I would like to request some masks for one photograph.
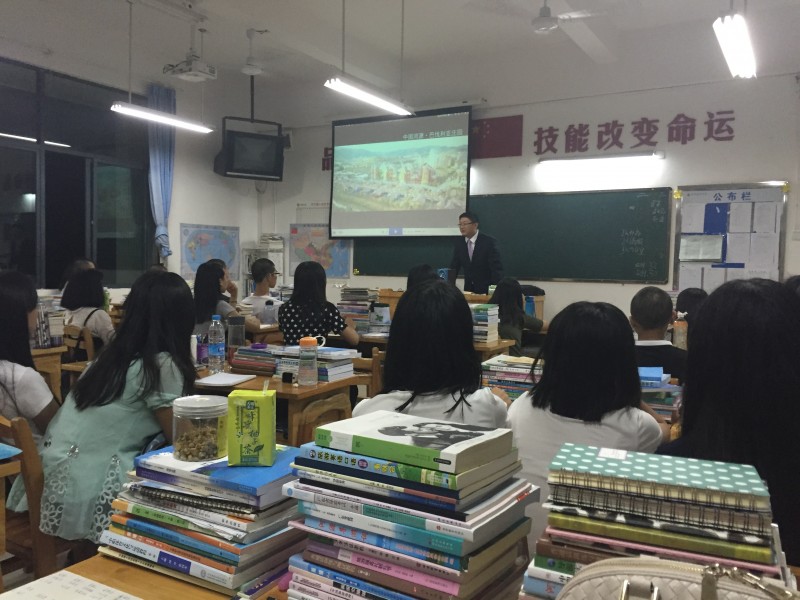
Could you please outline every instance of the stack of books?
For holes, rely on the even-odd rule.
[[[276,372],[277,361],[273,353],[265,348],[254,348],[250,346],[242,346],[237,349],[230,361],[232,369],[236,372],[260,374],[270,377]]]
[[[534,565],[544,570],[529,571],[530,579],[527,590],[537,590],[534,597],[555,598],[562,584],[584,565],[605,558],[646,555],[706,565],[718,564],[754,572],[761,576],[783,578],[786,569],[777,529],[772,523],[769,494],[753,466],[651,454],[565,443],[550,464],[548,479],[551,488],[549,502],[544,506],[550,510],[545,537],[536,543]]]
[[[377,301],[378,297],[378,289],[345,287],[341,291],[341,301],[336,304],[343,318],[351,318],[358,334],[364,334],[369,332],[369,320],[370,308],[373,302]]]
[[[538,488],[515,476],[521,468],[509,429],[489,429],[386,411],[376,412],[316,428],[316,442],[303,445],[293,465],[299,480],[285,484],[283,493],[299,500],[299,510],[305,517],[291,524],[309,534],[308,548],[288,561],[292,577],[290,597],[345,598],[369,597],[396,600],[415,598],[434,600],[486,598],[497,600],[516,598],[528,560],[526,536],[532,522],[523,514],[527,505],[538,500]]]
[[[537,367],[537,371],[534,378],[531,377],[531,369],[534,359],[527,357],[514,357],[506,355],[498,355],[482,363],[482,385],[486,387],[497,387],[503,389],[514,400],[525,392],[530,390],[533,384],[541,375],[541,360]]]
[[[492,304],[469,304],[473,319],[473,338],[474,342],[483,343],[489,343],[496,342],[499,338],[498,328],[499,318],[499,309],[498,305]]]
[[[285,284],[271,290],[271,295],[276,296],[280,301],[284,302],[288,301],[291,297],[293,292],[293,284]]]
[[[357,350],[328,347],[318,347],[317,352],[318,378],[320,382],[331,382],[353,376],[353,359],[361,356]],[[284,372],[297,373],[299,368],[299,346],[280,346],[270,345],[266,348],[276,359],[276,374],[281,376]]]
[[[274,465],[270,467],[228,467],[226,458],[203,462],[176,461],[170,448],[159,450],[137,457],[135,474],[111,505],[116,510],[109,527],[101,536],[101,553],[222,593],[252,600],[266,598],[268,591],[287,570],[289,557],[305,548],[305,533],[287,525],[298,513],[296,501],[283,498],[281,487],[293,478],[290,465],[298,455],[298,449],[277,445]]]

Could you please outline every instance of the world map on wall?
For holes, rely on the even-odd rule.
[[[352,241],[339,239],[331,240],[328,236],[328,224],[295,224],[290,226],[290,267],[292,275],[298,264],[305,261],[314,261],[322,264],[328,278],[350,278],[350,264]]]
[[[194,279],[198,267],[205,262],[214,258],[223,260],[227,265],[231,278],[238,279],[239,275],[239,227],[181,224],[181,276],[187,279]]]

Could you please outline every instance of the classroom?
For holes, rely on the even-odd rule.
[[[414,107],[448,106],[475,99],[472,118],[523,115],[522,156],[475,160],[470,170],[472,195],[595,189],[643,188],[786,181],[792,191],[798,179],[800,148],[796,73],[800,70],[793,32],[800,14],[794,2],[752,3],[758,44],[758,78],[743,80],[731,78],[709,26],[693,5],[654,8],[655,2],[609,3],[610,16],[582,21],[576,28],[594,27],[598,32],[555,31],[552,35],[534,35],[517,17],[486,10],[492,3],[450,1],[438,3],[409,3],[405,17],[404,100]],[[341,6],[309,2],[303,10],[257,3],[201,2],[209,31],[204,59],[219,68],[218,80],[195,85],[161,73],[162,65],[181,58],[189,39],[189,20],[179,11],[168,11],[155,2],[134,5],[133,92],[141,93],[151,80],[176,88],[178,113],[204,120],[218,129],[209,135],[177,133],[172,204],[168,228],[172,251],[166,266],[177,273],[181,266],[180,223],[198,223],[238,227],[241,246],[255,244],[265,232],[287,235],[291,223],[327,223],[331,172],[320,169],[326,147],[331,145],[330,120],[375,115],[364,105],[339,97],[318,85],[341,60]],[[4,5],[3,57],[125,90],[127,86],[127,11],[114,3],[76,2],[66,11],[61,3],[19,1]],[[625,172],[607,180],[542,180],[537,169],[536,129],[553,127],[563,131],[572,124],[629,123],[644,118],[662,122],[655,149],[665,153],[659,173]],[[263,183],[219,177],[210,167],[220,145],[219,122],[224,115],[248,116],[250,83],[238,69],[247,52],[246,28],[270,28],[270,34],[256,35],[256,53],[273,71],[255,78],[256,118],[280,122],[292,133],[292,150],[285,153],[284,181]],[[354,73],[396,92],[399,84],[400,3],[347,3],[346,58]],[[576,299],[607,300],[625,309],[637,285],[551,281],[541,284],[547,295],[545,319]],[[790,190],[785,215],[783,276],[800,273],[798,198]],[[732,140],[704,140],[708,112],[734,110]],[[450,20],[475,29],[476,44],[450,32],[446,51],[427,37],[435,23]],[[341,284],[402,289],[402,277],[368,276],[329,281],[329,295],[335,303]],[[680,113],[697,120],[696,137],[684,143],[667,141],[666,123]],[[380,30],[389,38],[381,52],[369,52],[370,32]],[[298,57],[304,36],[319,45]],[[636,143],[627,125],[622,140],[628,148]],[[676,279],[672,274],[664,289],[672,289]],[[80,11],[101,11],[90,18]],[[714,14],[724,6],[702,9]],[[592,50],[587,54],[573,38]]]
[[[496,118],[514,118],[522,146],[469,162],[469,203],[486,222],[480,231],[496,238],[508,264],[536,264],[538,251],[524,220],[497,216],[491,204],[496,197],[521,202],[538,195],[556,204],[559,197],[593,202],[569,215],[569,223],[621,232],[598,200],[610,189],[623,196],[663,194],[667,204],[652,209],[663,257],[657,265],[637,265],[632,279],[586,273],[535,278],[507,270],[505,274],[545,290],[542,318],[547,322],[576,301],[607,302],[629,315],[633,296],[645,285],[654,285],[672,294],[691,285],[712,290],[725,280],[759,276],[782,280],[800,272],[800,133],[800,2],[785,0],[416,0],[6,0],[0,9],[0,98],[14,99],[13,110],[0,119],[0,195],[9,208],[0,207],[0,271],[13,266],[20,249],[16,226],[23,214],[34,236],[26,239],[38,289],[58,287],[59,244],[77,218],[76,244],[101,263],[108,247],[117,255],[105,270],[113,304],[123,301],[134,279],[155,262],[191,281],[197,266],[190,233],[210,225],[232,235],[231,277],[239,282],[240,299],[250,292],[245,267],[253,252],[266,251],[269,240],[282,246],[273,287],[290,283],[301,252],[291,244],[295,226],[319,226],[328,234],[332,181],[333,122],[386,116],[379,110],[324,88],[322,82],[343,72],[418,111],[471,107],[471,120],[488,125]],[[14,122],[35,113],[19,97],[46,107],[74,110],[76,124],[110,98],[144,104],[151,83],[174,90],[177,115],[213,128],[207,135],[176,129],[171,203],[163,225],[156,231],[144,172],[149,158],[113,154],[131,140],[112,140],[120,148],[92,147],[83,139],[48,139],[42,130],[21,137]],[[280,124],[284,142],[282,181],[224,177],[214,171],[226,117]],[[347,241],[345,276],[327,278],[327,301],[338,303],[345,287],[404,290],[407,275],[391,266],[362,260],[370,240]],[[713,20],[727,9],[746,11],[757,62],[757,77],[733,78],[712,29]],[[773,206],[770,257],[764,264],[734,259],[734,241],[764,233],[752,207],[748,223],[734,226],[735,204],[764,192]],[[108,203],[108,191],[125,179],[114,168],[139,168],[137,215]],[[572,224],[556,232],[572,260],[593,253]],[[631,163],[591,168],[575,158],[601,158],[657,154],[646,166]],[[448,260],[408,238],[414,256],[436,268],[449,267]],[[721,245],[721,255],[701,261],[691,255],[704,236]],[[47,220],[48,196],[68,202],[63,226]],[[713,215],[711,196],[730,202],[730,225]],[[641,243],[639,231],[627,233],[622,225],[622,255]],[[469,132],[471,147],[491,135],[482,125]],[[161,256],[151,240],[158,232],[169,244],[169,256]],[[184,59],[204,75],[177,77]],[[49,164],[61,168],[59,184],[48,186]],[[539,20],[549,9],[554,16],[544,33]],[[458,239],[457,219],[453,219],[451,239]],[[128,233],[135,221],[138,239]],[[146,140],[145,124],[136,135]]]

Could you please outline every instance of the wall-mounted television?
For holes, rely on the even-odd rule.
[[[223,147],[214,160],[214,171],[222,176],[248,179],[281,181],[283,177],[283,138],[279,123],[277,134],[256,133],[227,129],[226,119],[240,120],[227,116],[223,121]],[[255,123],[272,123],[255,121]]]
[[[333,151],[330,214],[330,233],[332,238],[408,236],[458,236],[458,216],[466,210],[469,191],[469,131],[471,107],[425,111],[409,117],[373,118],[333,122]]]

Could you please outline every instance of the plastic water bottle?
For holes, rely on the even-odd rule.
[[[317,355],[317,339],[313,337],[304,337],[299,340],[299,357],[298,376],[297,380],[299,385],[309,386],[318,384]]]
[[[211,324],[208,331],[208,368],[211,374],[219,373],[224,371],[225,351],[225,332],[220,315],[213,315]]]

